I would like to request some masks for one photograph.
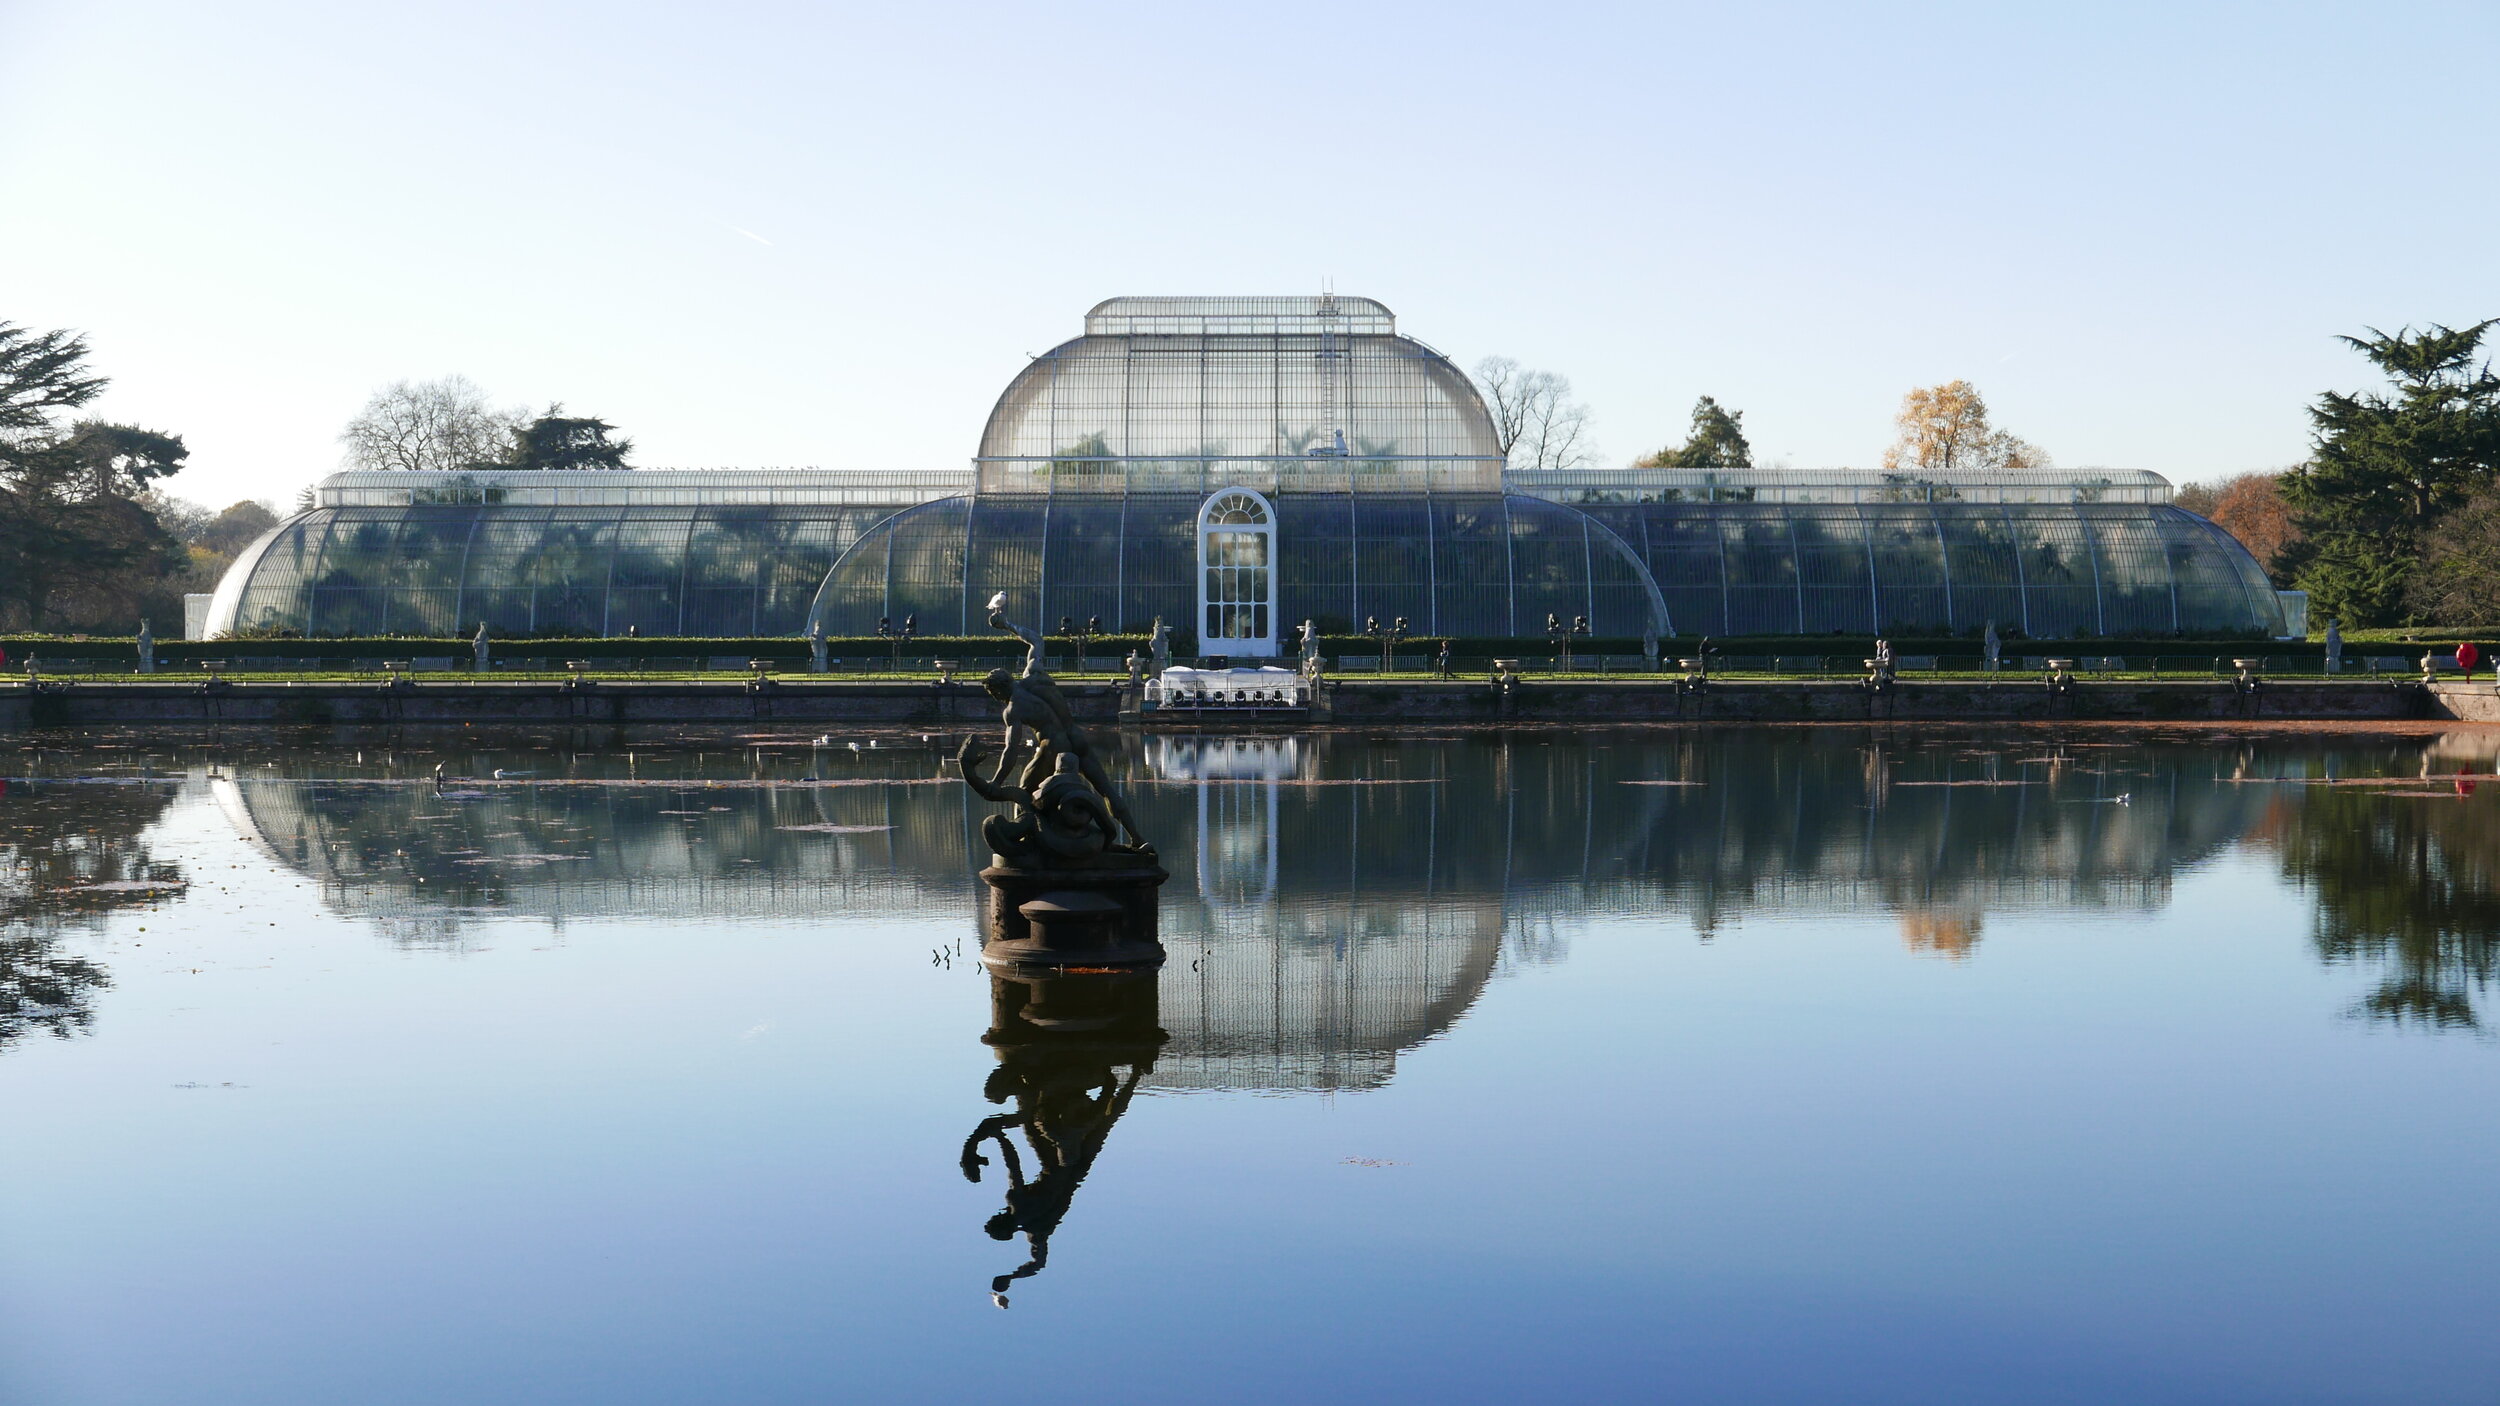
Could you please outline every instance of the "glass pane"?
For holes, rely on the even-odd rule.
[[[1360,624],[1354,613],[1352,517],[1354,500],[1350,494],[1298,494],[1278,499],[1274,549],[1280,608],[1296,628],[1303,619],[1313,619],[1323,633],[1345,633]]]
[[[1194,613],[1194,548],[1192,540],[1197,507],[1196,499],[1161,495],[1138,495],[1123,499],[1119,535],[1121,555],[1121,612],[1115,627],[1125,631],[1144,633],[1158,617],[1185,632]]]
[[[1502,497],[1490,495],[1435,496],[1429,509],[1433,524],[1434,587],[1437,619],[1435,633],[1453,636],[1506,636],[1513,633],[1514,611],[1508,509]]]

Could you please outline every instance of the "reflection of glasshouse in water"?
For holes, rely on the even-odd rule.
[[[2282,614],[2261,570],[2228,535],[2170,504],[2159,476],[2122,470],[1902,476],[1843,471],[1643,470],[1506,473],[1494,424],[1469,379],[1366,298],[1113,298],[1087,315],[1084,334],[1031,361],[1010,381],[983,430],[972,472],[343,473],[323,482],[318,503],[245,552],[217,589],[208,629],[458,635],[483,622],[500,634],[684,635],[867,634],[879,620],[917,616],[923,632],[977,632],[994,591],[1026,619],[1099,618],[1108,630],[1141,631],[1159,616],[1218,653],[1268,655],[1306,618],[1335,633],[1404,616],[1418,635],[1541,635],[1547,616],[1586,617],[1597,635],[1977,631],[1987,623],[2034,635],[2278,632]]]
[[[1531,746],[1495,738],[1423,748],[1304,737],[1136,739],[1123,762],[1135,811],[1175,876],[1165,891],[1161,1024],[1175,1036],[1152,1077],[1159,1088],[1360,1089],[1387,1081],[1402,1053],[1456,1022],[1503,969],[1553,959],[1586,922],[1669,916],[1705,934],[1757,909],[1895,913],[1913,946],[1959,955],[1981,939],[1986,916],[2022,910],[2152,910],[2167,902],[2173,874],[2259,827],[2267,797],[2217,780],[2208,753],[2158,753],[2135,776],[2104,776],[2087,753],[2036,767],[2037,746],[1900,751],[1856,737],[1814,743],[1727,734],[1665,752],[1559,739]],[[479,919],[500,913],[549,920],[808,918],[828,910],[942,924],[941,939],[970,935],[980,890],[969,863],[986,805],[938,778],[936,750],[879,753],[841,786],[798,785],[808,753],[741,757],[734,771],[585,755],[531,780],[438,799],[421,760],[405,779],[310,780],[267,769],[211,783],[239,829],[317,882],[326,903],[374,919],[411,944],[462,944]],[[455,758],[480,773],[504,761]]]

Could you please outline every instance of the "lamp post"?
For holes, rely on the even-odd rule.
[[[888,639],[890,643],[891,667],[892,672],[900,672],[899,654],[901,646],[916,635],[916,615],[907,615],[901,627],[895,628],[888,617],[880,617],[876,631],[878,637]]]
[[[1570,670],[1571,639],[1576,636],[1586,636],[1591,632],[1586,616],[1576,616],[1567,626],[1554,614],[1549,613],[1547,624],[1548,637],[1558,646],[1559,655],[1558,674],[1567,674]]]
[[[1391,625],[1383,627],[1376,617],[1367,617],[1363,633],[1380,640],[1382,649],[1381,673],[1384,677],[1391,671],[1395,646],[1409,633],[1409,623],[1405,617],[1397,617]]]
[[[1081,676],[1086,672],[1087,654],[1090,642],[1101,634],[1101,623],[1098,616],[1090,616],[1081,627],[1076,624],[1071,616],[1062,616],[1059,632],[1062,637],[1075,639],[1077,647],[1076,675]]]

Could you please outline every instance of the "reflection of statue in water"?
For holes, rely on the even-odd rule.
[[[1016,792],[1028,793],[1032,799],[1022,803],[1039,814],[1038,802],[1065,768],[1061,759],[1073,759],[1074,778],[1057,786],[1053,809],[1084,808],[1070,791],[1080,785],[1090,789],[1136,853],[1151,856],[1152,850],[1141,838],[1122,796],[1106,774],[1045,664],[1040,633],[1011,623],[1004,614],[1004,593],[992,597],[990,620],[991,627],[1012,632],[1028,644],[1027,662],[1021,674],[995,669],[984,678],[983,688],[1003,705],[1004,738],[998,764],[986,783],[974,780],[974,788],[990,800],[1016,799]],[[1017,786],[1006,786],[1006,774],[1017,759],[1024,733],[1032,734],[1033,746]],[[968,744],[964,757],[973,755]]]
[[[983,1040],[995,1049],[999,1063],[984,1085],[991,1103],[1013,1103],[1013,1110],[982,1119],[964,1142],[958,1166],[976,1184],[995,1158],[1003,1173],[1005,1206],[984,1224],[990,1237],[1004,1241],[1022,1232],[1030,1248],[1025,1264],[991,1281],[991,1292],[1002,1309],[1008,1287],[1041,1271],[1047,1264],[1050,1239],[1143,1078],[1150,1072],[1166,1034],[1155,1024],[1157,988],[1153,973],[992,979],[993,1024]]]
[[[1124,1073],[1100,1058],[1057,1059],[1010,1056],[988,1079],[984,1092],[993,1103],[1014,1100],[1015,1111],[984,1118],[964,1144],[960,1164],[967,1179],[977,1182],[990,1159],[979,1150],[984,1142],[995,1144],[1006,1182],[1005,1207],[987,1220],[985,1231],[1002,1242],[1020,1232],[1026,1235],[1031,1252],[1022,1267],[993,1279],[991,1292],[1001,1294],[1013,1283],[1046,1267],[1050,1237],[1066,1214],[1076,1191],[1151,1063],[1128,1065]],[[1010,1135],[1021,1131],[1034,1159],[1030,1172]]]

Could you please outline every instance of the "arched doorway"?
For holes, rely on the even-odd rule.
[[[1266,498],[1246,488],[1229,488],[1213,494],[1200,509],[1198,528],[1200,603],[1200,653],[1265,657],[1277,653],[1274,557],[1274,514]]]

